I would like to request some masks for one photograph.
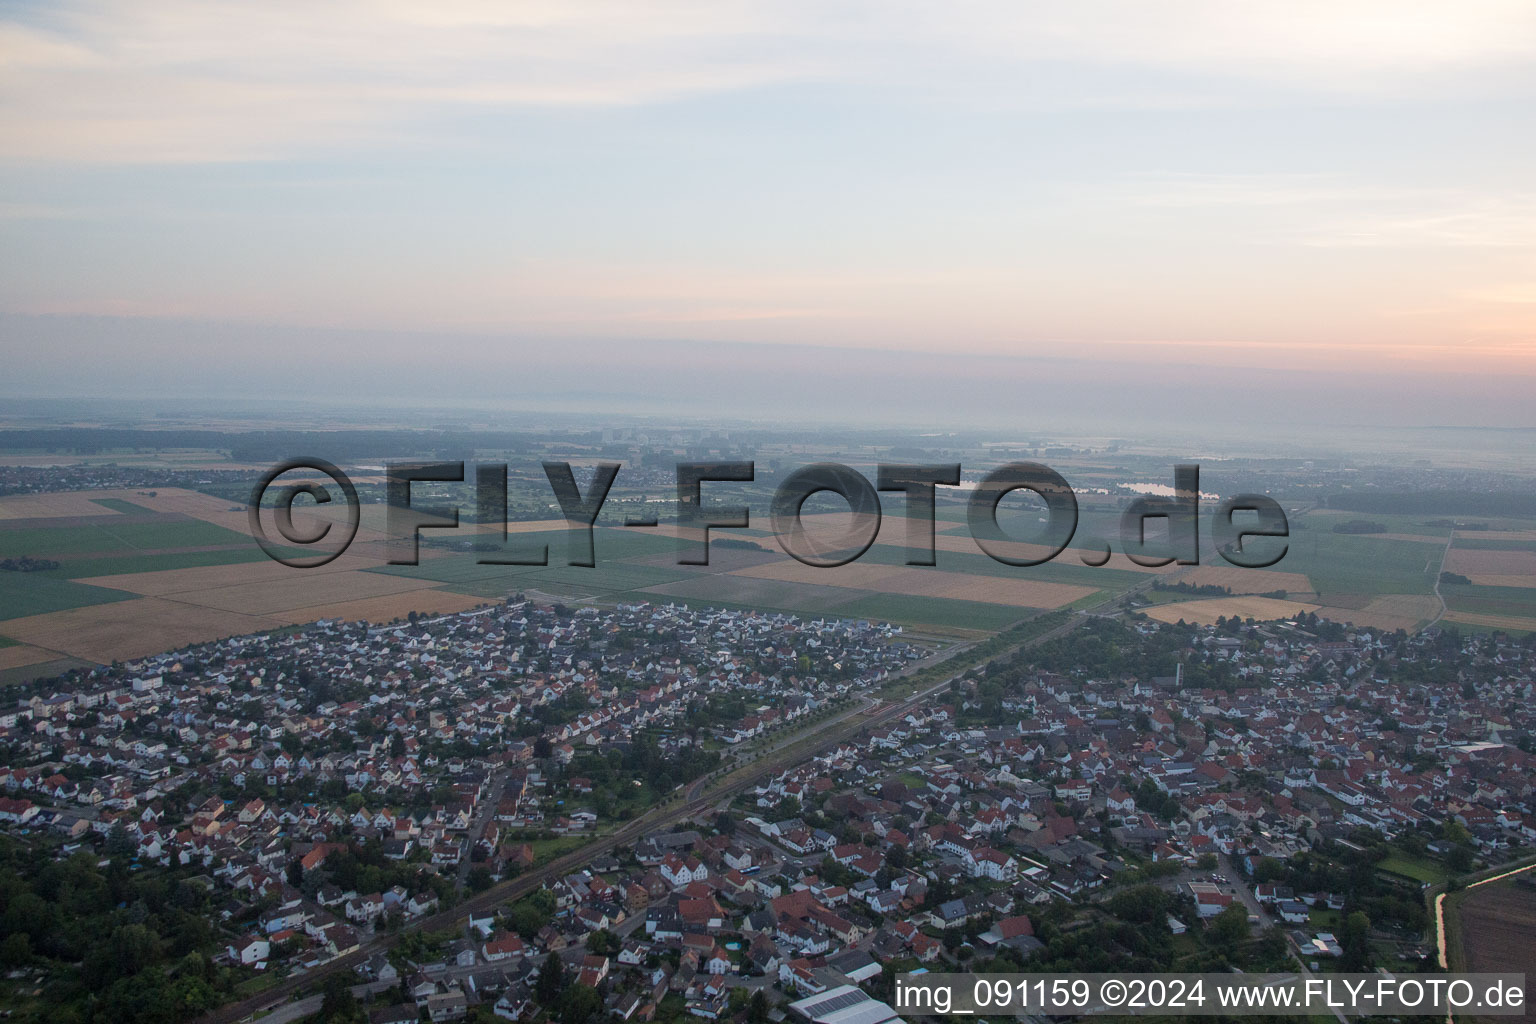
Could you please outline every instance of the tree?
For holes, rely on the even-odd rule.
[[[482,863],[470,869],[466,879],[471,891],[478,893],[487,890],[495,883],[490,869]]]
[[[365,1019],[363,1012],[351,990],[348,975],[338,972],[327,975],[324,985],[324,993],[319,1018],[327,1024],[348,1024]]]
[[[525,938],[531,938],[552,919],[555,906],[555,897],[549,890],[540,888],[513,905],[511,916],[514,929]]]
[[[1166,919],[1169,898],[1167,893],[1153,885],[1139,885],[1118,891],[1109,898],[1106,905],[1110,912],[1124,921],[1137,924],[1152,924],[1162,922]]]
[[[1451,871],[1459,874],[1469,871],[1473,865],[1474,855],[1470,847],[1463,845],[1455,845],[1445,857],[1447,866]]]
[[[120,817],[111,827],[108,836],[106,847],[109,857],[118,860],[126,861],[132,859],[135,851],[135,847],[128,833],[125,820]]]
[[[29,936],[24,932],[16,932],[6,937],[0,945],[0,963],[9,968],[13,968],[25,966],[32,961],[32,950]]]
[[[1276,858],[1268,857],[1262,857],[1255,865],[1253,876],[1255,881],[1261,883],[1274,882],[1285,877],[1285,868],[1283,863]]]
[[[586,985],[575,984],[568,987],[560,1000],[559,1020],[564,1024],[581,1024],[591,1019],[601,1011],[602,1001],[596,990]]]
[[[565,986],[565,968],[559,956],[551,951],[541,965],[535,988],[535,993],[541,1005],[547,1008],[554,1006]]]
[[[1441,825],[1441,835],[1445,840],[1454,844],[1461,845],[1470,843],[1471,836],[1465,827],[1453,819],[1448,818]]]
[[[1340,930],[1340,939],[1342,950],[1340,962],[1341,970],[1348,972],[1361,972],[1369,970],[1371,961],[1369,942],[1370,919],[1363,911],[1355,911],[1346,916]]]
[[[1249,936],[1249,927],[1246,910],[1242,903],[1234,901],[1216,916],[1211,922],[1209,929],[1209,937],[1212,944],[1218,947],[1228,949],[1246,940]]]

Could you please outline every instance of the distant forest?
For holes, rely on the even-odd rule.
[[[1326,507],[1354,512],[1387,514],[1476,514],[1536,518],[1536,494],[1509,492],[1471,493],[1459,490],[1446,489],[1411,492],[1352,492],[1329,495],[1324,501]]]
[[[1333,533],[1344,534],[1377,534],[1389,532],[1387,526],[1379,522],[1367,520],[1352,520],[1337,524],[1333,528]]]

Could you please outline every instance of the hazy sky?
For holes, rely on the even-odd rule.
[[[0,395],[199,386],[216,395],[232,373],[257,389],[282,387],[262,348],[297,354],[323,337],[328,359],[388,388],[429,379],[442,391],[469,373],[479,388],[560,356],[586,361],[599,391],[621,389],[648,349],[664,364],[687,342],[719,342],[721,367],[814,366],[823,346],[842,372],[896,350],[918,380],[937,355],[953,377],[1018,375],[1021,395],[1067,365],[1126,392],[1177,367],[1210,369],[1212,385],[1250,387],[1276,410],[1290,400],[1333,409],[1351,393],[1411,421],[1532,424],[1536,378],[1536,3],[1514,2],[929,2],[299,3],[65,2],[0,4],[0,339],[8,365]],[[435,343],[459,376],[406,364]]]

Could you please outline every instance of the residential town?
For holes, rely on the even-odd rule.
[[[1312,620],[1191,626],[1097,617],[1042,645],[974,665],[899,708],[880,692],[898,671],[937,648],[885,624],[655,605],[567,608],[515,598],[471,613],[377,627],[329,621],[283,634],[239,638],[82,674],[4,710],[1,820],[12,834],[63,861],[93,849],[198,886],[219,945],[216,968],[255,978],[301,975],[353,955],[344,996],[382,1020],[527,1019],[558,1008],[562,1019],[754,1016],[844,987],[878,1002],[896,970],[1024,967],[1080,957],[1073,945],[1094,934],[1102,964],[1158,966],[1415,962],[1426,956],[1420,882],[1506,861],[1536,840],[1531,701],[1536,655],[1530,643],[1444,632],[1380,635]],[[678,823],[609,848],[515,899],[455,915],[456,904],[582,847],[835,707],[879,721]],[[1163,937],[1165,949],[1147,954],[1126,926]]]

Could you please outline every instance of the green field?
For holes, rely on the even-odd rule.
[[[1031,609],[983,602],[887,594],[855,589],[733,575],[720,569],[676,565],[677,541],[635,529],[597,529],[595,537],[596,567],[588,568],[563,565],[567,549],[565,530],[515,535],[508,539],[521,552],[547,543],[551,566],[499,566],[478,564],[476,553],[458,552],[410,566],[387,566],[369,570],[440,582],[446,590],[494,599],[525,588],[569,597],[682,603],[687,605],[880,620],[966,630],[999,630],[1031,614]],[[1120,590],[1144,579],[1140,574],[1065,563],[1013,568],[983,555],[940,551],[936,570],[1067,583]],[[899,546],[873,546],[860,560],[883,565],[904,565],[905,553]],[[711,549],[723,566],[738,548]],[[1085,603],[1098,603],[1101,593],[1086,597]],[[731,537],[735,531],[720,531],[718,538]],[[665,586],[663,593],[646,589]]]
[[[836,607],[836,617],[940,626],[962,629],[992,631],[1003,629],[1035,613],[1036,609],[951,599],[901,595],[871,594]]]
[[[593,834],[580,833],[544,839],[533,840],[529,842],[536,866],[542,865],[584,845],[592,841]]]
[[[519,572],[446,583],[442,589],[474,596],[493,597],[503,596],[509,591],[529,588],[578,596],[598,596],[630,591],[645,587],[672,582],[685,578],[688,574],[620,563],[615,565],[586,568],[565,566],[550,568],[535,567]]]
[[[1419,882],[1442,883],[1449,876],[1441,863],[1430,858],[1416,858],[1400,853],[1395,853],[1376,864],[1379,870],[1412,879]]]
[[[1331,909],[1311,909],[1309,916],[1309,925],[1312,930],[1322,932],[1336,933],[1339,929],[1342,916],[1339,911]]]
[[[1050,562],[1033,566],[1014,566],[1000,562],[981,552],[972,553],[938,550],[935,555],[937,571],[1013,578],[1023,580],[1059,583],[1117,590],[1123,590],[1145,580],[1145,574],[1105,567],[1094,568],[1083,565],[1070,548]],[[906,552],[903,547],[882,544],[871,547],[857,562],[863,564],[905,565]]]
[[[1329,594],[1432,594],[1444,549],[1443,544],[1383,539],[1370,534],[1339,534],[1312,529],[1293,536],[1287,556],[1273,569],[1306,574],[1325,603]]]
[[[156,511],[121,499],[111,498],[101,498],[99,499],[91,499],[93,503],[118,513],[133,515],[159,515]]]
[[[0,620],[17,618],[50,612],[131,599],[137,596],[128,592],[92,586],[54,578],[38,573],[0,572]]]
[[[229,546],[253,548],[253,542],[249,536],[213,524],[191,519],[169,519],[159,522],[114,522],[111,517],[104,517],[103,521],[63,526],[16,529],[0,529],[0,557],[25,556],[62,559],[66,556],[198,547]]]
[[[155,554],[126,554],[118,556],[97,556],[69,559],[61,562],[60,568],[27,575],[50,577],[58,579],[77,579],[93,577],[264,561],[269,557],[253,543],[249,542],[244,549],[231,550],[166,552]],[[297,549],[283,549],[296,557],[310,553]]]
[[[1536,587],[1507,587],[1457,584],[1442,586],[1441,591],[1449,608],[1457,611],[1536,618]]]

